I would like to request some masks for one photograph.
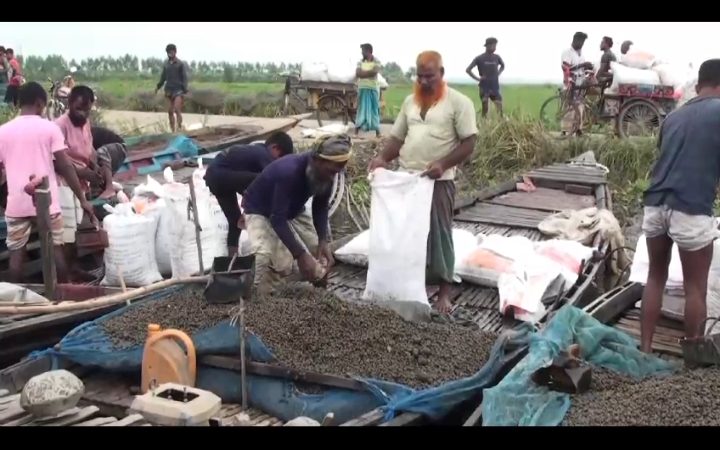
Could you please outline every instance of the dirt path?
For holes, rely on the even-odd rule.
[[[102,115],[103,121],[110,127],[121,132],[139,131],[148,134],[168,131],[168,118],[166,113],[108,110],[103,110]],[[234,116],[191,114],[183,114],[185,127],[217,126],[224,125],[256,125],[270,128],[290,119],[284,118],[269,118]],[[318,123],[314,120],[302,120],[289,134],[296,140],[303,140],[302,130],[318,128]],[[381,132],[385,134],[389,133],[391,125],[387,124],[381,124]],[[328,125],[335,122],[324,121],[322,125]],[[362,133],[361,136],[372,136],[372,133]]]

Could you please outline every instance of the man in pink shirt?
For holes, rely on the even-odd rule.
[[[71,91],[68,101],[69,110],[55,121],[63,134],[68,156],[74,166],[84,193],[89,192],[89,182],[99,182],[100,174],[96,162],[96,154],[94,149],[89,116],[95,98],[92,90],[86,86],[75,86]],[[74,251],[75,235],[78,224],[83,220],[83,211],[78,199],[74,194],[67,182],[61,176],[59,183],[60,206],[62,210],[64,225],[64,244],[71,244],[66,247],[67,257],[71,258]]]
[[[6,171],[8,192],[6,213],[7,231],[6,243],[10,253],[10,274],[12,281],[17,282],[21,280],[25,250],[37,212],[31,196],[23,190],[32,177],[48,177],[51,196],[50,214],[58,281],[68,281],[68,273],[62,248],[62,219],[55,171],[63,176],[75,195],[79,197],[81,208],[89,214],[93,214],[92,206],[84,199],[78,178],[66,150],[65,140],[57,126],[41,117],[47,103],[47,95],[43,87],[37,83],[31,82],[22,86],[18,91],[19,116],[0,127],[0,163],[4,164]]]

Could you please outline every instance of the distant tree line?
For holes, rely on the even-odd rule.
[[[118,58],[110,57],[87,58],[80,61],[72,60],[68,61],[60,55],[51,55],[44,57],[30,55],[23,58],[25,77],[32,80],[43,80],[47,78],[59,79],[70,73],[71,67],[76,69],[75,75],[78,80],[99,81],[110,79],[155,79],[159,77],[164,61],[159,58],[147,58],[140,60],[137,56],[127,55]],[[300,64],[292,63],[270,63],[186,61],[190,69],[191,80],[213,82],[281,82],[287,74],[300,71]],[[407,83],[414,74],[414,67],[406,72],[396,62],[386,62],[382,73],[389,83]]]

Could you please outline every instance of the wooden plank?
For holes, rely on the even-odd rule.
[[[318,384],[326,386],[343,388],[358,391],[366,391],[365,385],[353,379],[310,372],[302,372],[271,364],[261,363],[250,361],[246,361],[246,367],[247,373],[252,374],[286,379],[293,381],[299,381]],[[211,355],[200,358],[199,363],[206,365],[235,371],[239,371],[241,367],[239,359],[231,357]]]
[[[13,420],[17,419],[25,415],[26,413],[20,405],[19,400],[8,404],[0,413],[0,424]]]
[[[25,415],[17,419],[2,424],[2,426],[12,427],[17,426],[23,426],[30,423],[34,420],[34,416],[28,413],[27,412]]]
[[[5,406],[19,401],[20,397],[20,394],[12,394],[14,395],[10,395],[0,398],[0,408],[8,406]]]
[[[117,418],[111,417],[99,417],[90,420],[72,425],[76,427],[83,426],[103,426],[114,423],[118,422]]]
[[[34,195],[34,199],[36,204],[38,230],[41,246],[41,253],[43,277],[45,290],[45,296],[50,300],[55,300],[55,290],[57,283],[57,275],[54,256],[54,247],[51,232],[52,228],[50,216],[50,212],[51,196],[49,186],[48,177],[44,176]]]
[[[567,184],[565,187],[565,192],[572,194],[583,195],[593,195],[593,189],[588,186],[577,185],[571,184]]]
[[[471,222],[475,222],[495,224],[510,227],[519,227],[536,229],[540,222],[550,215],[548,212],[486,203],[481,203],[463,211],[455,217],[455,220]]]
[[[422,421],[423,417],[421,414],[415,413],[409,413],[405,412],[407,413],[402,413],[396,417],[390,420],[379,425],[381,427],[391,427],[412,426],[417,424]]]
[[[136,426],[140,424],[140,422],[144,421],[144,417],[139,414],[132,414],[115,422],[102,425],[105,426],[109,426],[113,427],[118,426]]]
[[[594,196],[590,195],[579,195],[567,193],[559,190],[544,188],[541,187],[532,192],[512,192],[501,195],[488,200],[489,203],[508,206],[551,212],[556,212],[571,209],[582,209],[595,206],[596,201]]]
[[[28,319],[22,320],[0,327],[0,339],[4,339],[10,336],[32,332],[42,329],[65,324],[79,323],[94,319],[126,305],[124,304],[98,307],[91,309],[73,312],[44,314],[38,315]]]
[[[360,427],[376,425],[382,421],[384,417],[384,412],[379,408],[377,408],[356,418],[348,421],[339,426],[360,426]]]
[[[99,412],[99,408],[95,406],[88,406],[81,409],[75,414],[65,417],[63,417],[56,421],[47,424],[46,426],[67,426],[81,422],[94,416]]]
[[[465,427],[470,427],[475,426],[480,422],[482,414],[482,401],[468,418],[463,425]]]
[[[622,289],[608,298],[599,306],[594,309],[591,315],[601,322],[607,324],[613,321],[637,301],[642,294],[642,285],[635,283],[628,283]]]

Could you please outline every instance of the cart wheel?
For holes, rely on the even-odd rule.
[[[658,108],[650,102],[643,100],[635,100],[627,103],[621,109],[617,119],[617,129],[620,137],[625,138],[632,136],[642,136],[650,134],[659,128],[662,120]]]
[[[318,110],[326,115],[329,120],[335,120],[342,117],[344,124],[347,124],[348,116],[347,104],[340,96],[334,95],[324,95],[318,101]]]

